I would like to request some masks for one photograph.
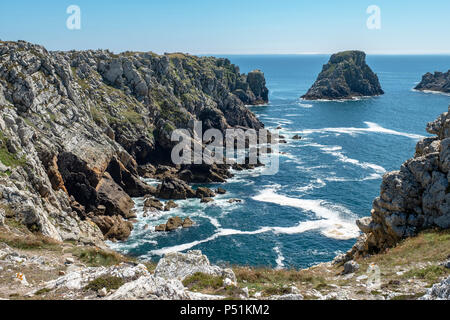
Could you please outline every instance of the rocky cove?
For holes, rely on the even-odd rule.
[[[415,158],[406,162],[399,171],[384,175],[380,197],[375,200],[371,217],[358,220],[358,226],[364,233],[350,252],[337,258],[334,262],[299,271],[216,267],[198,251],[169,254],[154,265],[110,252],[104,245],[104,239],[123,240],[130,235],[135,217],[131,197],[144,197],[148,211],[170,209],[173,205],[163,206],[159,200],[195,198],[209,201],[220,191],[203,188],[193,189],[188,183],[224,182],[232,176],[229,165],[195,165],[174,167],[170,165],[171,131],[179,127],[190,129],[194,120],[201,120],[206,128],[226,129],[233,127],[260,129],[265,125],[245,106],[267,103],[268,94],[263,73],[257,70],[244,75],[226,59],[202,58],[181,54],[124,53],[117,55],[107,51],[49,52],[43,47],[23,42],[1,42],[0,53],[1,156],[0,201],[0,221],[2,225],[2,285],[4,298],[175,299],[221,299],[225,298],[304,299],[392,298],[425,294],[424,286],[434,284],[447,274],[448,233],[432,229],[448,229],[449,220],[448,165],[448,112],[427,127],[434,137],[419,141]],[[372,262],[391,272],[384,288],[366,291],[364,272]],[[442,297],[444,283],[430,290],[428,297]],[[140,177],[159,179],[157,188],[145,184]],[[404,265],[399,262],[408,254],[417,260]],[[422,270],[426,270],[426,277],[407,282]],[[164,225],[165,230],[181,223],[177,219]],[[419,239],[424,243],[419,249],[411,250]],[[397,262],[390,265],[382,259],[388,258]],[[440,249],[439,253],[431,252],[433,246]],[[246,166],[234,169],[252,169]]]

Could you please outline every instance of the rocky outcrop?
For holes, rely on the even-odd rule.
[[[415,157],[405,162],[399,171],[390,172],[384,175],[381,190],[380,196],[374,200],[371,216],[358,220],[357,224],[364,234],[353,249],[354,253],[361,252],[376,252],[394,246],[402,239],[416,235],[419,231],[430,228],[438,228],[445,229],[450,228],[450,113],[446,112],[435,121],[428,124],[427,131],[436,136],[422,139],[417,145]]]
[[[174,279],[183,280],[197,273],[202,273],[214,276],[222,277],[225,279],[229,278],[233,284],[237,282],[234,272],[230,269],[223,269],[217,266],[211,265],[208,258],[200,251],[196,250],[193,250],[186,253],[170,253],[165,255],[159,262],[155,270],[155,276],[167,279]]]
[[[196,195],[192,188],[183,181],[175,178],[166,177],[159,186],[157,192],[159,198],[164,199],[181,199],[194,198]]]
[[[179,228],[189,228],[193,226],[194,222],[188,217],[186,217],[183,221],[180,217],[176,216],[177,217],[173,217],[169,218],[166,224],[162,224],[155,227],[155,231],[160,232],[168,232],[173,231]]]
[[[12,218],[32,229],[57,240],[73,240],[94,243],[104,240],[102,234],[92,221],[96,221],[104,232],[109,230],[111,219],[124,226],[123,221],[133,217],[130,197],[141,197],[149,194],[156,195],[157,190],[142,183],[138,175],[150,177],[156,173],[156,167],[161,164],[170,164],[171,134],[175,128],[184,128],[192,131],[193,120],[203,121],[203,129],[216,128],[222,130],[235,126],[258,129],[264,126],[245,105],[268,102],[263,73],[256,71],[247,76],[228,60],[179,54],[125,53],[117,55],[105,50],[89,51],[49,52],[44,47],[24,42],[0,42],[0,150],[2,161],[0,167],[0,205],[14,213]],[[197,180],[223,182],[228,169],[219,170],[208,168],[199,172],[194,168],[170,168],[176,176],[183,170],[187,183]],[[167,182],[160,191],[161,195],[174,198],[195,196],[187,187],[176,182],[182,188],[171,193]]]
[[[332,100],[351,99],[356,97],[371,96],[375,96],[384,94],[377,76],[366,63],[366,53],[359,51],[346,51],[332,55],[329,61],[323,68],[316,81],[306,94],[302,98],[306,100]]]
[[[438,283],[432,286],[432,288],[428,289],[426,295],[423,297],[419,299],[422,300],[450,300],[450,277],[447,278],[440,283]]]
[[[416,90],[437,92],[450,93],[450,70],[444,74],[443,72],[427,73],[423,76],[421,81],[415,88]]]

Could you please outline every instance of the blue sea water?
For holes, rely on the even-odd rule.
[[[404,161],[413,156],[416,142],[423,136],[427,136],[424,126],[449,108],[450,96],[412,91],[425,72],[444,71],[450,69],[450,56],[368,56],[367,62],[377,74],[386,95],[343,102],[312,102],[299,100],[312,84],[329,57],[324,55],[261,56],[226,56],[234,63],[240,66],[242,73],[257,69],[264,71],[270,93],[270,104],[251,108],[270,130],[282,126],[281,132],[289,143],[281,146],[280,169],[276,175],[263,175],[263,169],[236,173],[235,177],[222,186],[229,193],[217,197],[215,203],[201,204],[199,200],[178,201],[180,207],[170,212],[144,218],[142,214],[142,199],[136,199],[139,220],[128,242],[111,243],[112,247],[125,253],[147,259],[157,260],[165,253],[173,251],[202,250],[213,263],[239,265],[266,266],[282,268],[302,268],[333,259],[338,254],[351,248],[358,233],[355,223],[356,218],[370,215],[373,198],[378,196],[382,176],[386,171],[398,170]],[[197,224],[191,229],[181,229],[171,233],[154,233],[151,227],[163,223],[173,215],[190,216]],[[243,199],[242,203],[227,203],[230,198]],[[290,138],[299,133],[304,139],[297,141]]]

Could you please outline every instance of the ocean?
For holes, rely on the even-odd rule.
[[[449,95],[416,92],[412,90],[425,72],[446,71],[450,68],[450,56],[398,56],[368,55],[367,62],[378,76],[386,95],[344,102],[302,101],[299,97],[306,93],[329,58],[325,55],[272,55],[240,56],[226,56],[244,72],[259,69],[264,72],[270,93],[270,104],[250,108],[270,130],[281,126],[280,134],[285,136],[288,143],[280,145],[280,169],[276,175],[263,175],[264,168],[238,173],[221,187],[227,190],[227,194],[217,196],[213,203],[201,204],[199,199],[177,201],[180,207],[171,211],[143,218],[143,199],[135,199],[139,220],[130,238],[125,242],[109,243],[112,248],[130,255],[156,261],[166,253],[174,251],[201,250],[214,263],[224,265],[266,266],[276,268],[303,268],[331,260],[352,247],[359,232],[355,224],[357,218],[370,215],[373,200],[379,193],[382,176],[386,172],[399,169],[402,163],[413,156],[417,140],[429,135],[425,130],[426,124],[448,109],[450,99]],[[176,215],[190,217],[197,224],[191,229],[180,229],[171,233],[158,233],[144,227],[157,225]],[[230,198],[242,199],[241,203],[227,203]],[[291,140],[295,134],[301,135],[303,140]],[[218,185],[205,185],[216,189]]]

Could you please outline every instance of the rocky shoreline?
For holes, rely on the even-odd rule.
[[[164,199],[181,199],[197,196],[187,183],[223,182],[231,176],[230,165],[171,165],[172,135],[174,129],[184,128],[193,133],[193,121],[202,121],[203,130],[214,128],[223,131],[233,127],[259,129],[264,126],[245,105],[256,105],[268,102],[268,94],[263,73],[257,70],[244,75],[229,60],[210,57],[201,58],[180,53],[159,55],[153,53],[126,52],[117,55],[105,50],[90,51],[50,52],[41,46],[21,41],[15,42],[0,41],[0,161],[0,206],[7,214],[7,218],[23,224],[29,229],[59,241],[79,241],[86,244],[101,244],[104,239],[125,240],[131,232],[135,215],[131,198],[149,196]],[[157,188],[146,185],[140,177],[160,179],[161,185]]]
[[[278,299],[291,300],[314,299],[376,299],[413,298],[448,299],[449,253],[450,201],[450,115],[446,112],[426,129],[435,136],[418,142],[415,159],[407,160],[400,170],[384,175],[380,197],[374,200],[372,215],[357,222],[363,234],[351,250],[333,261],[304,270],[272,270],[241,267],[227,268],[211,265],[207,257],[196,251],[168,254],[155,265],[120,255],[107,249],[103,240],[125,240],[131,233],[135,217],[132,197],[145,197],[146,210],[172,210],[174,203],[163,205],[160,200],[196,198],[211,202],[216,193],[227,192],[222,189],[192,188],[189,183],[225,182],[231,176],[230,165],[170,165],[171,133],[175,128],[184,128],[192,132],[194,120],[201,120],[205,129],[251,128],[260,129],[265,126],[245,106],[267,103],[268,95],[263,73],[257,70],[245,75],[226,59],[201,58],[183,54],[164,54],[128,52],[117,55],[105,50],[91,51],[49,52],[43,47],[25,42],[0,42],[0,296],[4,299],[101,299],[109,300],[138,299]],[[376,77],[366,66],[364,53],[334,55],[327,70],[336,67],[332,74],[339,74],[331,98],[351,97],[357,94],[383,94]],[[356,79],[368,77],[378,82],[365,83],[364,92],[353,90],[348,81],[340,83],[347,66],[355,64],[363,71]],[[372,290],[367,281],[367,274],[376,264],[383,268],[384,285]],[[174,218],[158,228],[168,232],[174,228],[192,225],[192,221]],[[324,97],[319,80],[310,94],[312,98]],[[160,180],[158,187],[152,187],[142,181],[141,177]],[[236,170],[252,169],[256,165],[235,165]],[[435,285],[427,292],[423,291],[426,285]]]

